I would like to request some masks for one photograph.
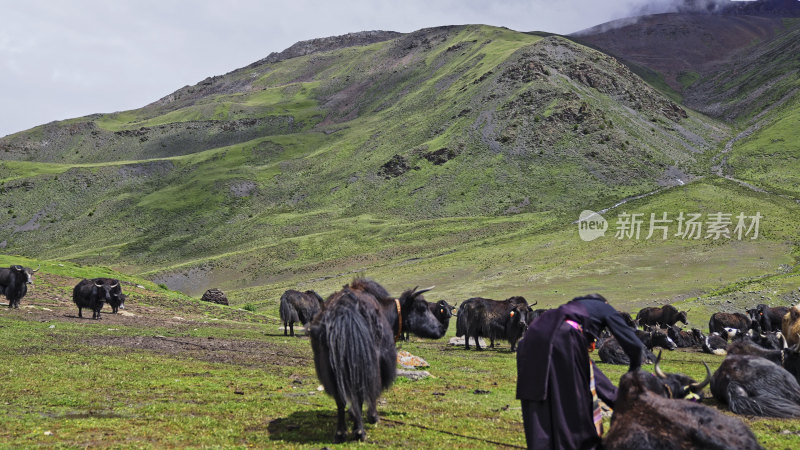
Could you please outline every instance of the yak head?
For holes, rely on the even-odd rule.
[[[118,297],[121,292],[119,288],[119,283],[117,280],[107,279],[96,279],[94,282],[94,288],[98,298],[102,299],[104,302],[108,303],[112,302],[113,299]]]
[[[442,323],[431,311],[428,303],[422,294],[431,290],[433,287],[418,290],[418,287],[403,292],[399,299],[401,308],[402,322],[402,328],[420,337],[434,339],[438,339],[444,336],[447,330],[447,325]]]
[[[649,349],[657,346],[671,350],[677,349],[677,344],[671,339],[665,331],[657,327],[650,327],[643,331],[637,330],[636,333],[645,346]]]
[[[450,305],[444,300],[439,300],[438,302],[430,304],[431,311],[437,318],[441,323],[449,322],[449,320],[456,312],[456,305]]]
[[[9,268],[25,279],[25,283],[33,285],[33,280],[34,276],[33,274],[39,271],[40,267],[34,270],[20,265],[13,265]]]
[[[654,367],[654,372],[660,386],[653,384],[654,388],[649,390],[670,398],[694,400],[698,401],[702,400],[702,389],[711,381],[711,372],[707,364],[703,362],[707,373],[705,380],[701,382],[697,382],[693,379],[683,374],[664,373],[660,367],[661,351],[659,351]]]

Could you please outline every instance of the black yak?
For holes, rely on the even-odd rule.
[[[635,332],[637,336],[647,348],[651,350],[655,347],[661,347],[669,350],[673,350],[678,347],[676,344],[663,329],[655,327],[650,327],[646,330],[636,330]]]
[[[90,308],[93,312],[92,319],[100,319],[100,312],[105,303],[112,301],[112,296],[119,295],[119,281],[115,279],[105,278],[95,278],[93,279],[84,279],[77,284],[73,290],[73,301],[79,309],[79,317],[82,317],[82,308]]]
[[[108,303],[111,308],[113,314],[117,314],[119,309],[125,309],[125,302],[127,299],[126,295],[120,292],[112,294],[111,299]]]
[[[711,381],[711,392],[715,399],[726,404],[731,411],[738,414],[788,418],[800,417],[800,386],[794,376],[778,365],[762,357],[750,355],[729,354],[714,374]]]
[[[471,298],[463,302],[459,308],[456,326],[456,337],[465,336],[465,347],[468,351],[470,337],[474,338],[475,345],[478,350],[482,350],[478,341],[478,337],[486,337],[490,339],[490,346],[494,347],[495,339],[505,339],[509,341],[512,351],[516,351],[516,343],[523,335],[529,323],[527,316],[533,312],[524,297],[516,296],[503,301],[499,301],[478,297]]]
[[[9,302],[9,308],[19,308],[19,302],[27,294],[27,284],[33,284],[33,274],[39,270],[34,270],[18,265],[13,265],[8,268],[0,268],[0,294],[4,295]]]
[[[679,348],[701,347],[705,337],[701,331],[696,328],[692,328],[691,331],[685,331],[676,326],[672,326],[667,329],[667,334],[677,346]]]
[[[639,325],[638,321],[634,320],[630,314],[631,313],[625,312],[621,312],[620,310],[619,314],[623,319],[627,325],[633,328],[637,328],[640,326]]]
[[[618,365],[630,365],[630,359],[614,336],[610,336],[601,340],[598,338],[597,350],[600,360],[604,363]],[[650,349],[645,348],[642,362],[648,364],[654,362],[656,358]]]
[[[746,333],[750,328],[760,332],[760,325],[756,322],[751,320],[747,315],[740,313],[730,313],[718,312],[711,315],[709,322],[709,333],[716,332],[725,337],[729,338],[738,333]]]
[[[719,355],[723,355],[727,354],[728,341],[718,333],[714,332],[706,336],[703,342],[702,346],[702,350],[707,353],[712,354]]]
[[[674,325],[679,321],[687,325],[687,311],[678,311],[673,305],[665,305],[661,307],[647,307],[640,310],[636,318],[637,323],[642,326],[646,325],[665,327]]]
[[[353,437],[362,441],[366,439],[362,415],[362,405],[367,403],[367,421],[375,424],[378,420],[376,403],[381,391],[389,388],[396,375],[396,356],[395,341],[404,328],[421,337],[440,338],[445,334],[445,327],[434,317],[421,294],[427,290],[410,289],[406,291],[397,299],[391,297],[384,288],[374,281],[363,279],[357,279],[329,297],[322,310],[311,323],[310,334],[316,372],[326,392],[335,399],[337,406],[337,428],[334,439],[338,443],[346,439],[345,413],[347,409],[353,422]]]
[[[435,303],[428,303],[428,307],[431,312],[444,327],[445,332],[449,328],[449,324],[455,310],[455,305],[450,305],[444,300],[440,300]],[[402,333],[402,338],[405,342],[409,340],[410,334],[407,329],[404,329]]]
[[[290,289],[284,292],[280,299],[279,310],[280,317],[284,327],[284,335],[288,335],[295,336],[293,326],[295,322],[300,322],[303,326],[312,321],[322,308],[323,300],[317,293],[312,290],[308,290],[304,292]]]
[[[690,448],[739,449],[762,449],[750,429],[738,419],[726,415],[715,409],[693,401],[667,398],[659,380],[644,370],[625,373],[621,378],[610,429],[603,439],[603,447],[609,449],[686,449]]]
[[[751,319],[759,322],[762,331],[778,331],[782,329],[782,320],[785,314],[789,312],[789,307],[782,306],[774,307],[770,307],[765,304],[760,304],[753,310],[748,310],[748,312],[752,312]]]

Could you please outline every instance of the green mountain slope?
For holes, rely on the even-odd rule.
[[[115,267],[196,295],[210,287],[224,287],[236,302],[270,310],[281,290],[300,286],[328,292],[360,272],[378,278],[394,291],[410,283],[437,284],[439,295],[455,300],[478,293],[500,296],[519,293],[552,305],[580,291],[602,291],[626,307],[707,294],[752,278],[777,277],[780,267],[796,267],[796,234],[788,224],[798,211],[794,202],[706,177],[729,127],[685,109],[659,94],[616,60],[558,36],[541,37],[487,26],[430,28],[402,36],[377,35],[367,43],[347,37],[320,45],[302,45],[230,73],[181,90],[142,109],[49,124],[0,140],[0,227],[3,252]],[[613,234],[590,244],[578,239],[573,223],[581,209],[600,209],[660,188],[660,192],[609,211],[606,218],[627,211],[677,214],[681,211],[764,214],[763,239],[754,240],[614,239]]]
[[[612,58],[559,37],[544,38],[484,25],[433,28],[365,45],[350,46],[347,37],[324,50],[282,60],[269,59],[181,90],[142,109],[51,123],[0,140],[3,201],[0,220],[5,252],[71,259],[161,273],[171,267],[223,273],[230,284],[250,283],[287,262],[311,262],[375,253],[384,241],[363,244],[359,218],[404,222],[543,212],[559,215],[616,202],[620,198],[653,190],[660,185],[678,184],[704,172],[705,155],[728,132],[725,126],[685,110],[656,92]],[[343,234],[326,235],[339,222]]]

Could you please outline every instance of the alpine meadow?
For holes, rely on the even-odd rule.
[[[337,405],[320,387],[309,337],[300,324],[286,337],[278,306],[285,290],[313,290],[325,298],[360,276],[374,279],[396,297],[409,288],[435,286],[424,298],[456,305],[477,296],[501,300],[520,295],[537,308],[554,308],[581,294],[600,293],[621,312],[668,304],[689,312],[686,328],[708,332],[708,319],[714,312],[743,313],[757,305],[794,306],[800,299],[800,10],[757,9],[763,0],[721,12],[695,11],[650,15],[565,36],[482,25],[441,26],[412,32],[366,31],[300,42],[242,68],[203,80],[138,109],[51,122],[0,139],[0,267],[39,268],[18,309],[0,307],[1,442],[10,447],[237,447],[320,448],[332,444]],[[524,447],[526,443],[516,387],[516,356],[504,339],[480,353],[448,342],[457,335],[454,316],[444,338],[397,340],[397,348],[427,360],[425,379],[400,375],[378,401],[379,424],[367,426],[366,443],[390,448]],[[786,419],[735,414],[708,393],[703,403],[744,421],[765,449],[800,447],[800,417]],[[78,316],[72,288],[84,278],[118,279],[127,299],[118,315],[105,306],[100,321]],[[661,368],[701,380],[726,358],[696,348],[662,352]],[[587,240],[579,218],[587,210],[606,223],[605,233]],[[591,356],[616,385],[628,366],[606,364]],[[228,306],[199,300],[212,287],[226,293]],[[696,235],[687,232],[689,215],[701,219]]]

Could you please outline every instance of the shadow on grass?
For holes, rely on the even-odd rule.
[[[299,411],[293,413],[287,417],[273,420],[269,423],[268,428],[270,439],[296,443],[316,443],[323,444],[332,443],[336,429],[336,418],[335,411]]]

